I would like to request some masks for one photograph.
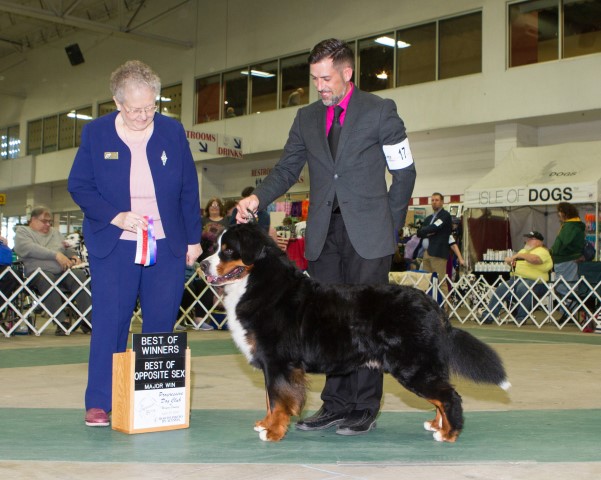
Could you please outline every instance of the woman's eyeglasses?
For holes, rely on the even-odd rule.
[[[142,114],[143,113],[147,113],[145,114],[150,115],[156,112],[158,108],[159,107],[155,104],[156,105],[149,106],[142,108],[137,108],[129,109],[124,105],[123,107],[125,112],[129,115],[138,116]]]

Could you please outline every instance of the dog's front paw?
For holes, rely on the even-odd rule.
[[[439,430],[433,426],[433,422],[431,421],[425,421],[423,425],[424,425],[424,429],[428,431],[436,432]]]
[[[446,442],[453,443],[457,440],[459,433],[457,432],[450,432],[446,434],[445,434],[441,431],[436,431],[433,435],[434,439],[439,442]]]
[[[435,432],[437,432],[442,429],[442,417],[437,415],[432,421],[426,421],[424,422],[424,426],[425,430]]]
[[[257,432],[261,432],[265,430],[266,430],[266,428],[263,423],[262,421],[257,421],[254,426],[254,430]]]
[[[286,431],[281,432],[277,429],[264,429],[259,432],[259,436],[262,441],[266,441],[275,442],[280,441],[285,435]]]

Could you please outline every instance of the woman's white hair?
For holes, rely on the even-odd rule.
[[[110,79],[110,88],[113,95],[121,104],[125,101],[124,94],[127,87],[132,86],[144,86],[149,88],[155,92],[155,98],[159,96],[161,89],[161,82],[159,76],[146,64],[138,60],[130,60],[123,64],[112,73]]]

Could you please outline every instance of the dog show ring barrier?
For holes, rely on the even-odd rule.
[[[7,275],[12,275],[17,281],[17,288],[12,292],[0,292],[0,335],[7,337],[17,334],[29,334],[40,335],[49,327],[61,328],[68,336],[84,322],[89,325],[86,316],[90,310],[80,311],[74,299],[81,290],[91,295],[90,276],[83,283],[68,269],[54,283],[39,269],[24,279],[14,267],[0,272],[0,280]],[[545,293],[541,295],[534,294],[532,285],[524,285],[527,293],[531,293],[532,305],[525,305],[528,295],[518,298],[514,295],[508,294],[500,298],[501,309],[498,315],[492,317],[496,325],[511,324],[520,327],[526,323],[540,328],[544,325],[554,326],[560,330],[567,326],[575,327],[581,331],[601,333],[601,262],[588,262],[581,265],[581,275],[575,283],[569,283],[560,278],[545,284]],[[439,279],[434,276],[411,272],[391,272],[391,283],[409,285],[421,289],[434,298],[447,312],[450,318],[461,323],[472,322],[483,324],[482,318],[489,312],[488,305],[497,288],[503,281],[509,287],[508,281],[499,276],[492,284],[472,273],[463,275],[454,283],[446,276],[441,280],[449,283],[448,295],[439,286]],[[227,322],[222,305],[222,293],[205,282],[203,278],[195,274],[185,282],[185,288],[194,300],[190,304],[180,308],[176,326],[200,329],[205,322],[219,329],[227,329]],[[44,304],[44,300],[54,289],[65,302],[55,311],[50,311]],[[41,296],[31,284],[36,275],[43,275],[52,286]],[[68,275],[72,275],[80,285],[73,293],[65,293],[60,287],[60,282]],[[523,305],[528,315],[519,321],[514,318],[514,311],[519,302]],[[68,328],[60,323],[56,316],[66,309],[70,318],[70,324]],[[132,324],[143,321],[142,312],[138,304],[132,316]],[[194,289],[193,281],[202,287]]]

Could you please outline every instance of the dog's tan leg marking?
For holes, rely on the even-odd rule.
[[[428,431],[430,431],[435,432],[440,430],[442,426],[442,416],[438,408],[437,407],[435,411],[436,413],[435,417],[433,420],[424,422],[424,428]]]
[[[460,432],[456,430],[453,430],[448,420],[443,403],[437,400],[426,399],[436,407],[437,411],[435,418],[430,423],[430,428],[426,428],[427,421],[424,425],[427,430],[431,430],[435,432],[433,436],[438,441],[443,441],[452,443],[456,441]]]
[[[260,438],[265,441],[279,441],[285,436],[290,422],[290,417],[286,405],[280,404],[276,404],[270,414],[266,418],[265,430],[260,431]]]

